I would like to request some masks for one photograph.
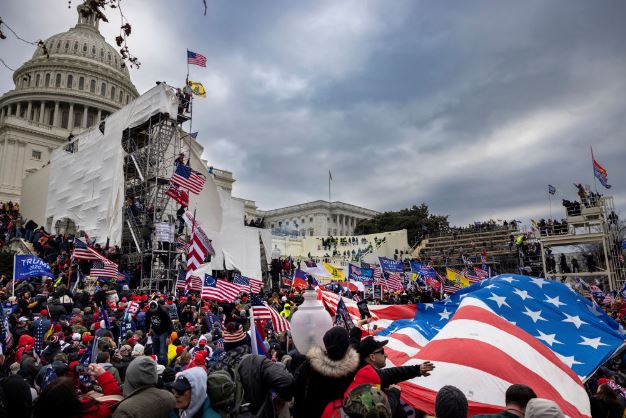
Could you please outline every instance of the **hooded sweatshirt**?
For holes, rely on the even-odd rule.
[[[128,397],[132,393],[137,390],[149,386],[156,386],[158,378],[157,374],[156,363],[152,358],[146,356],[142,356],[133,360],[128,366],[126,374],[126,380],[124,384],[123,393],[124,397]]]
[[[202,368],[194,367],[181,372],[180,375],[184,376],[189,382],[191,386],[191,397],[189,405],[185,410],[179,410],[179,417],[184,418],[190,418],[195,416],[204,406],[205,402],[210,402],[207,396],[207,373]],[[208,407],[201,416],[204,418],[213,417],[217,418],[220,416]]]

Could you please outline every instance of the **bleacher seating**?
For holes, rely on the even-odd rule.
[[[508,227],[495,226],[490,230],[473,230],[468,228],[455,232],[446,233],[438,236],[430,236],[420,253],[420,259],[429,261],[438,267],[447,263],[450,267],[462,263],[462,256],[470,257],[474,261],[479,261],[482,253],[486,251],[490,263],[496,263],[503,258],[509,259],[516,256],[516,246],[511,244],[511,236],[515,237],[520,234],[519,230]]]

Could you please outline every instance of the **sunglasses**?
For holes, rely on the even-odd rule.
[[[373,354],[383,354],[383,355],[385,354],[385,350],[383,349],[379,350],[377,350],[372,353]]]

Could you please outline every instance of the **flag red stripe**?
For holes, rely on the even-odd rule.
[[[523,341],[529,345],[535,350],[540,353],[564,372],[575,381],[579,380],[578,376],[557,357],[552,350],[548,348],[538,340],[530,335],[520,328],[509,322],[502,319],[494,314],[475,306],[466,306],[457,311],[450,321],[451,322],[456,320],[465,319],[479,321],[490,325],[500,329]]]
[[[407,381],[399,384],[401,391],[401,398],[406,402],[416,408],[429,414],[434,416],[435,413],[434,408],[437,392],[430,389],[421,387],[414,384],[411,382]],[[472,416],[482,414],[495,414],[501,412],[504,408],[504,406],[496,406],[468,400],[469,411],[468,416]]]
[[[541,397],[553,400],[558,403],[565,414],[569,416],[578,416],[578,410],[561,396],[554,386],[540,375],[527,368],[524,364],[518,361],[513,357],[490,344],[477,340],[461,338],[442,340],[433,340],[420,350],[419,357],[435,362],[439,361],[461,365],[481,370],[509,382],[525,382]],[[539,353],[547,357],[548,352],[553,353],[543,345]],[[552,354],[555,358],[555,364],[563,363]],[[528,380],[530,375],[532,379]]]

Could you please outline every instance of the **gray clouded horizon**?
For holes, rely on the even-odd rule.
[[[543,1],[513,2],[357,1],[318,1],[232,2],[207,0],[207,17],[200,0],[185,2],[157,0],[122,2],[123,10],[134,29],[128,44],[143,64],[140,70],[131,70],[131,78],[141,93],[152,87],[157,79],[178,86],[185,81],[187,48],[207,56],[207,68],[191,67],[191,79],[204,83],[209,98],[195,100],[193,127],[210,165],[232,171],[237,180],[232,194],[254,200],[261,209],[271,209],[328,197],[328,169],[333,173],[333,199],[382,211],[394,210],[425,202],[435,214],[450,214],[452,223],[463,224],[474,220],[548,217],[547,184],[554,184],[565,197],[576,198],[573,182],[594,183],[589,146],[593,145],[596,159],[607,169],[618,209],[626,205],[626,101],[626,34],[624,2]],[[10,0],[3,3],[2,18],[28,39],[47,38],[76,24],[75,0],[70,10],[65,1]],[[9,39],[0,42],[0,57],[16,68],[34,53],[7,33]],[[119,27],[115,14],[109,12],[111,23],[101,25],[101,31],[111,44]],[[0,92],[13,88],[10,70],[0,72]],[[563,216],[558,199],[552,199],[553,216]]]

